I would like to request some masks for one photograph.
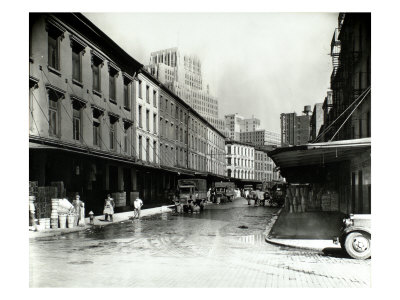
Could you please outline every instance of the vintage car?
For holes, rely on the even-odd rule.
[[[342,249],[346,251],[352,258],[359,259],[368,259],[371,255],[371,214],[351,214],[348,218],[343,219],[343,225],[340,237],[336,237],[334,240],[335,243],[340,243]]]

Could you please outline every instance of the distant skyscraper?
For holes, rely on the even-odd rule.
[[[260,127],[260,121],[259,119],[252,116],[252,118],[247,119],[243,119],[241,123],[241,132],[249,132],[258,130]]]
[[[281,146],[298,145],[305,144],[309,142],[310,136],[310,126],[311,116],[309,115],[311,111],[310,106],[305,106],[303,111],[304,115],[299,116],[295,113],[282,113],[280,118],[281,120]]]
[[[221,132],[225,131],[225,124],[224,120],[218,118],[218,99],[210,93],[209,85],[204,83],[202,74],[201,63],[197,57],[183,54],[175,47],[150,53],[150,62],[147,67],[148,71],[188,104],[193,108],[211,124]]]
[[[231,139],[231,140],[240,141],[240,134],[241,130],[242,122],[244,118],[236,113],[234,114],[225,115],[225,126],[228,133],[227,137]]]

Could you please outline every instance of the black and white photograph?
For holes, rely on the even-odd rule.
[[[26,275],[20,283],[31,290],[54,291],[54,300],[61,291],[47,288],[91,288],[77,298],[103,297],[92,288],[145,288],[148,292],[166,289],[159,297],[174,298],[175,291],[186,299],[198,289],[209,291],[212,298],[234,297],[235,291],[225,289],[243,288],[240,299],[256,289],[263,298],[274,288],[279,288],[271,297],[279,295],[289,288],[310,289],[333,288],[331,298],[345,296],[337,288],[354,288],[349,297],[374,286],[374,260],[380,252],[372,252],[372,225],[385,226],[381,209],[390,210],[390,201],[380,191],[395,195],[395,185],[375,185],[375,179],[383,175],[380,168],[371,167],[372,157],[385,160],[385,153],[371,151],[372,118],[377,141],[382,142],[375,109],[392,110],[374,89],[374,114],[371,103],[371,86],[384,78],[370,75],[383,66],[371,57],[376,13],[372,7],[351,8],[336,6],[322,10],[289,6],[284,9],[247,9],[156,8],[156,3],[139,10],[132,4],[125,10],[81,7],[36,9],[32,5],[23,13],[25,41],[19,60],[29,54],[29,63],[21,64],[29,74],[29,95],[22,94],[24,114],[17,121],[22,128],[23,159],[19,164],[24,173],[10,189],[11,195],[18,192],[19,212],[10,218],[22,228],[21,268]],[[374,230],[374,248],[389,247]],[[128,292],[129,297],[150,297],[148,293]],[[22,90],[27,75],[20,73],[18,89]],[[106,289],[104,297],[121,297]],[[390,169],[391,160],[379,164]],[[4,203],[15,200],[8,193]]]

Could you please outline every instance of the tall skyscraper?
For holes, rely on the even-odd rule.
[[[203,82],[202,67],[201,62],[196,56],[192,56],[180,53],[179,49],[176,47],[150,53],[150,61],[147,67],[148,71],[188,104],[193,108],[212,125],[222,133],[225,129],[225,120],[219,119],[218,112],[218,101],[216,97],[210,93],[209,85]]]

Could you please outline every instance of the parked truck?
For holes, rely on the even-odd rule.
[[[182,206],[184,211],[194,210],[194,206],[196,205],[200,207],[200,211],[204,209],[204,204],[207,199],[207,183],[205,179],[178,179],[178,193],[176,201]]]
[[[235,183],[233,182],[215,182],[214,185],[215,190],[216,194],[216,196],[218,199],[219,197],[222,202],[229,201],[231,202],[232,200],[235,196]]]

